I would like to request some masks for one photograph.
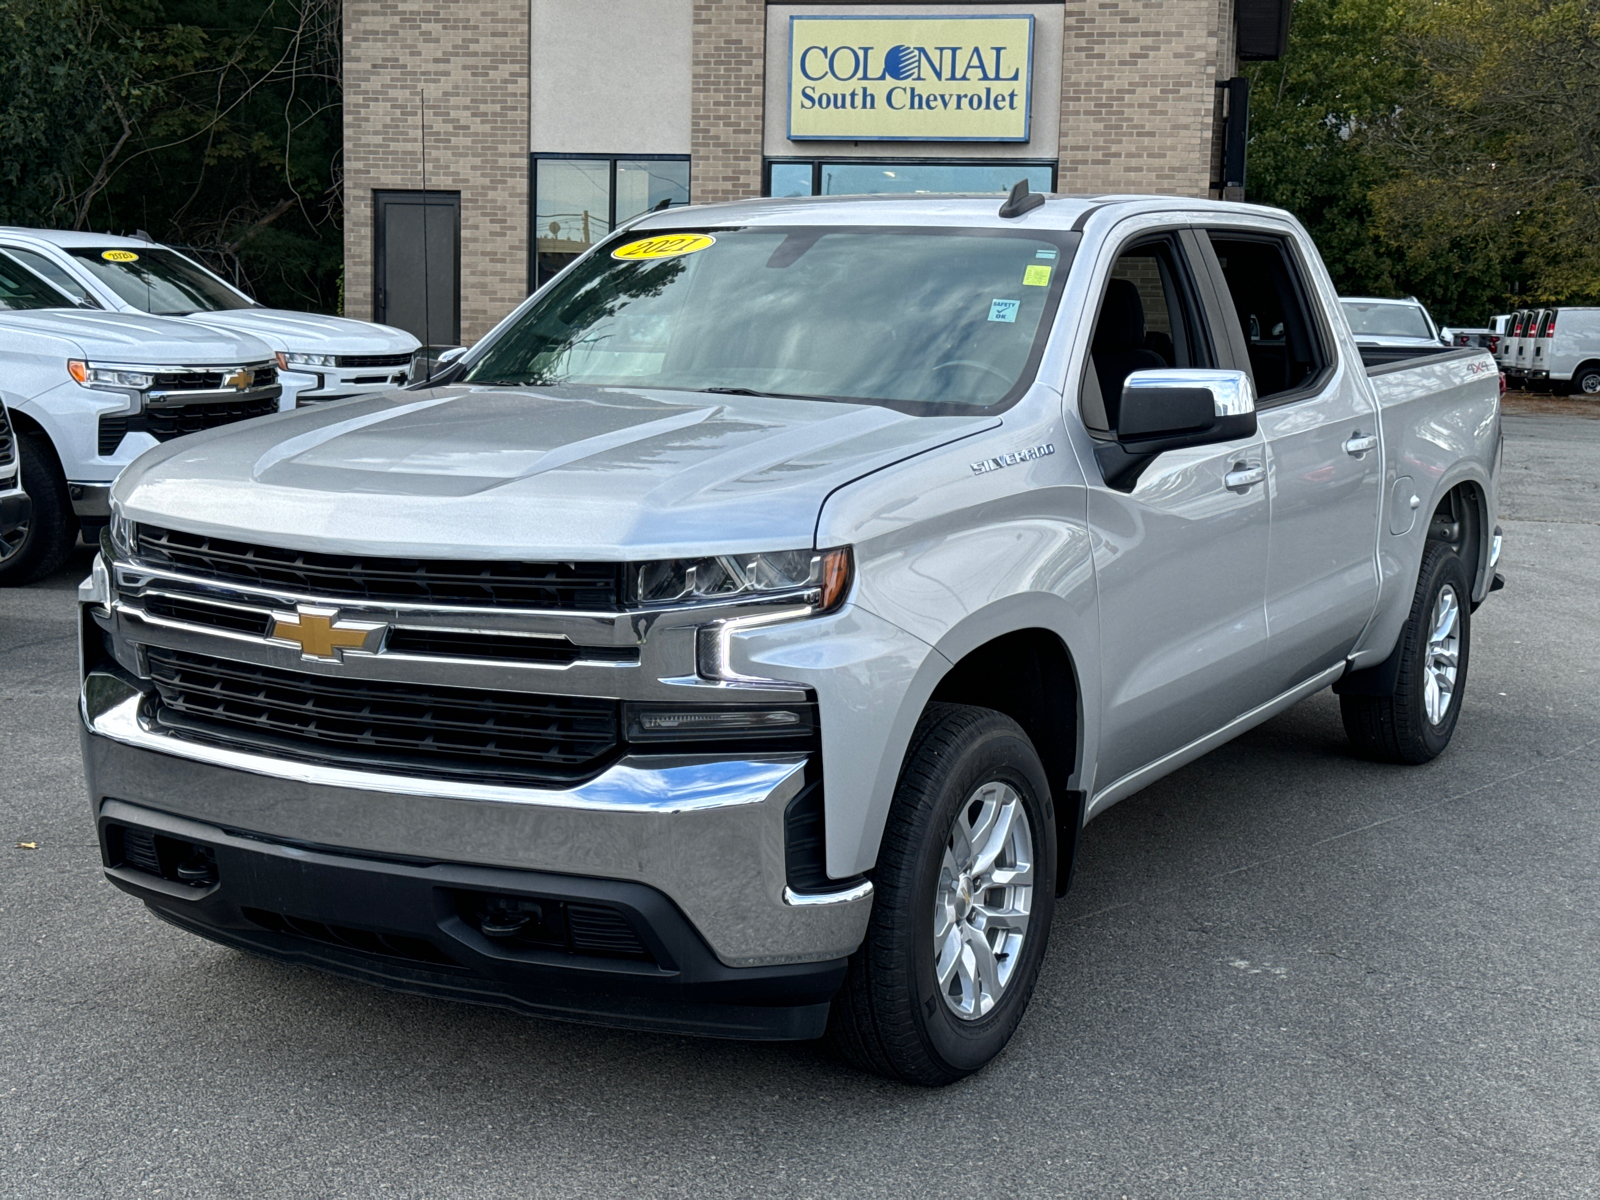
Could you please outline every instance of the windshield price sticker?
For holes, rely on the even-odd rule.
[[[988,321],[997,322],[1015,323],[1020,305],[1020,300],[1002,299],[994,299],[989,310]]]
[[[670,234],[634,241],[612,251],[612,257],[621,260],[642,260],[668,258],[694,253],[706,249],[717,240],[711,235],[693,234]]]
[[[106,250],[101,253],[102,259],[110,262],[125,263],[138,261],[139,256],[135,252],[124,250]]]
[[[1051,278],[1052,268],[1046,265],[1035,264],[1025,267],[1022,283],[1026,286],[1048,286]]]

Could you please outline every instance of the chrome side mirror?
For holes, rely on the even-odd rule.
[[[440,354],[437,360],[438,366],[443,366],[456,360],[463,356],[469,348],[465,346],[457,346],[449,349]]]
[[[1251,375],[1243,371],[1191,368],[1143,370],[1130,374],[1124,382],[1114,435],[1116,443],[1097,446],[1096,456],[1108,486],[1130,492],[1143,469],[1160,454],[1171,450],[1222,443],[1253,436],[1257,432],[1256,397]]]

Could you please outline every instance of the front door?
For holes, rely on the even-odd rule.
[[[1283,692],[1343,660],[1371,618],[1378,592],[1377,542],[1383,470],[1375,405],[1365,380],[1337,370],[1331,335],[1317,318],[1309,282],[1288,237],[1213,229],[1208,236],[1229,295],[1257,388],[1258,422],[1268,448],[1272,511],[1266,589],[1269,654],[1268,676],[1274,692]]]
[[[1265,700],[1261,679],[1267,633],[1263,605],[1269,534],[1264,442],[1260,435],[1230,443],[1163,453],[1145,469],[1130,493],[1103,485],[1090,465],[1088,516],[1094,546],[1102,641],[1101,737],[1095,791],[1219,728]],[[1193,272],[1183,236],[1172,232],[1124,246],[1106,281],[1082,392],[1082,413],[1091,433],[1104,437],[1116,428],[1122,382],[1132,370],[1219,365],[1211,331],[1209,283]]]
[[[376,193],[375,321],[407,330],[427,347],[451,347],[460,344],[460,290],[459,285],[460,193],[387,191]]]

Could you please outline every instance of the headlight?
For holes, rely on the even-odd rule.
[[[281,369],[288,370],[298,367],[316,367],[331,368],[337,365],[337,356],[329,354],[286,353],[278,352],[276,356]]]
[[[851,557],[848,547],[824,551],[802,550],[688,559],[657,560],[628,566],[626,594],[631,605],[646,606],[726,602],[734,599],[812,592],[807,601],[820,610],[831,609],[842,600],[849,584]]]
[[[68,372],[75,381],[84,386],[104,386],[120,388],[132,388],[142,390],[154,384],[154,376],[150,374],[114,368],[99,367],[82,360],[69,360],[67,364]]]
[[[106,532],[114,555],[120,559],[132,558],[133,553],[133,522],[121,510],[119,505],[113,502]]]

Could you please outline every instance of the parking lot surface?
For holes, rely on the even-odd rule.
[[[1452,748],[1432,765],[1411,769],[1359,763],[1347,754],[1335,698],[1324,692],[1116,807],[1089,827],[1074,889],[1059,911],[1037,997],[1010,1049],[984,1073],[941,1092],[912,1089],[852,1073],[812,1047],[709,1042],[570,1026],[400,995],[225,950],[164,925],[102,879],[78,760],[73,603],[86,552],[50,581],[0,596],[0,1195],[261,1197],[878,1196],[1589,1196],[1600,1189],[1600,627],[1600,424],[1581,403],[1509,416],[1501,508],[1508,586],[1475,615],[1467,699]]]

